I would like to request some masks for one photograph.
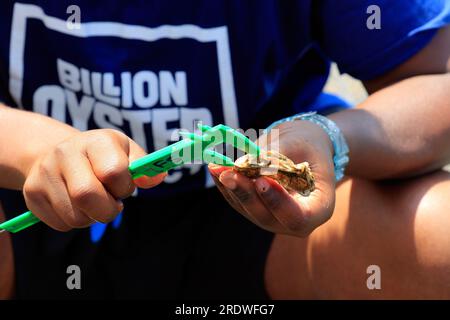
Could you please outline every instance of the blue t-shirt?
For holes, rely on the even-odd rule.
[[[18,2],[2,0],[0,6],[0,99],[9,105],[45,114],[81,129],[114,128],[123,131],[150,152],[171,143],[176,128],[193,129],[193,121],[198,120],[211,125],[223,123],[236,128],[263,128],[279,118],[303,111],[323,109],[340,102],[320,95],[328,75],[330,61],[334,60],[342,71],[361,79],[371,79],[388,71],[415,54],[431,40],[437,29],[450,22],[450,0],[444,0],[252,0],[171,0],[157,1],[25,0]],[[95,246],[89,242],[89,230],[78,229],[65,234],[53,231],[41,224],[13,236],[16,272],[16,292],[19,297],[143,297],[236,298],[262,297],[264,265],[272,236],[235,214],[230,214],[217,193],[205,191],[201,203],[192,200],[191,194],[179,191],[202,189],[211,184],[203,165],[190,165],[173,171],[164,184],[141,193],[138,198],[127,199],[121,229],[110,228]],[[83,274],[83,290],[66,290],[67,265],[79,265]],[[8,217],[25,209],[19,193],[0,194]],[[97,242],[104,232],[104,225],[95,224],[90,238]],[[80,12],[80,28],[73,24],[78,8]]]
[[[379,76],[412,56],[428,43],[438,28],[450,22],[450,0],[345,1],[317,0],[279,1],[275,0],[157,1],[24,1],[4,1],[0,2],[0,97],[6,104],[45,114],[83,130],[98,128],[113,128],[124,132],[150,152],[165,146],[179,138],[173,133],[178,127],[193,131],[193,122],[199,120],[208,125],[223,123],[236,128],[261,128],[282,117],[303,111],[325,108],[328,104],[320,95],[328,74],[330,61],[336,61],[342,71],[361,79],[369,79]],[[189,165],[172,172],[163,185],[140,194],[151,195],[205,187],[212,184],[203,165]],[[79,8],[80,25],[74,25],[77,8],[69,7],[74,4]],[[379,11],[367,10],[377,4]]]

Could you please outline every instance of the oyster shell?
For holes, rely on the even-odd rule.
[[[249,154],[247,154],[239,158],[235,161],[234,170],[250,178],[254,179],[263,176],[267,176],[279,182],[286,190],[298,193],[304,196],[308,196],[315,188],[315,180],[309,166],[309,162],[304,162],[297,164],[287,157],[273,150],[271,151],[261,151],[259,157]]]

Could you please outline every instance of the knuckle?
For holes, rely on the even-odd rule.
[[[127,137],[125,134],[115,129],[111,129],[110,128],[106,129],[102,129],[94,130],[96,134],[99,138],[111,141],[112,139],[113,141],[116,140],[123,141],[128,138]]]
[[[119,131],[115,129],[109,128],[105,128],[107,129],[100,129],[100,131],[104,134],[108,135],[108,136],[110,135],[119,136],[123,134]]]
[[[70,216],[68,221],[67,221],[70,226],[74,228],[80,228],[85,227],[91,224],[92,222],[91,220],[79,214],[75,214],[74,216]]]
[[[119,213],[120,212],[119,209],[108,209],[110,210],[105,210],[101,212],[102,214],[96,217],[95,220],[102,223],[107,223],[113,221]]]
[[[67,143],[63,142],[54,147],[53,152],[54,156],[58,159],[61,159],[66,157],[67,153]]]
[[[33,182],[29,182],[29,180],[27,180],[24,185],[23,187],[23,191],[25,198],[29,201],[42,201],[45,197],[45,193],[43,189],[37,184]]]
[[[104,143],[106,141],[110,141],[111,139],[111,135],[107,133],[109,129],[96,129],[88,131],[81,133],[84,135],[85,141],[89,144],[95,145]]]
[[[37,169],[38,174],[42,177],[47,177],[51,175],[52,171],[52,170],[51,166],[47,165],[46,162],[42,161],[38,164]]]
[[[98,178],[102,183],[106,183],[106,184],[118,182],[118,180],[127,175],[128,173],[128,164],[126,164],[122,161],[121,161],[117,160],[113,160],[113,163],[107,167],[102,169],[98,174]],[[130,180],[131,182],[131,177]]]
[[[128,139],[127,135],[122,132],[115,129],[107,129],[110,133],[113,136],[118,139],[122,141],[128,141]]]
[[[79,207],[85,207],[95,203],[98,195],[97,194],[95,186],[92,184],[87,183],[85,184],[81,184],[73,188],[70,193],[70,196],[74,203]]]
[[[70,203],[62,202],[56,206],[59,208],[58,213],[62,218],[62,220],[66,222],[70,227],[77,228],[84,227],[90,224],[91,220],[89,219],[79,211],[74,209],[72,205]]]

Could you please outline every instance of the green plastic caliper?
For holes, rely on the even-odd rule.
[[[226,166],[234,166],[233,160],[226,156],[213,150],[214,146],[224,143],[232,145],[238,150],[258,156],[260,151],[259,147],[247,137],[236,130],[221,124],[211,127],[199,124],[198,128],[202,131],[202,135],[198,135],[193,133],[180,131],[179,133],[184,139],[147,155],[132,162],[129,167],[129,171],[133,179],[143,176],[147,176],[151,177],[182,165],[186,163],[191,163],[198,161]],[[7,231],[14,233],[18,232],[35,224],[40,221],[30,210],[16,217],[0,224],[0,232]]]

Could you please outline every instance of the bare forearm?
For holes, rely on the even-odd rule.
[[[67,125],[47,117],[33,113],[9,108],[0,104],[0,187],[14,189],[21,189],[25,180],[26,174],[32,162],[43,151],[65,139],[71,135],[77,132],[77,130]]]
[[[356,109],[336,113],[330,116],[341,128],[349,144],[351,159],[346,171],[349,175],[375,179],[402,177],[415,175],[440,168],[450,161],[450,74],[413,77],[379,91],[371,96]]]
[[[9,233],[5,232],[5,233],[0,234],[0,294],[0,300],[9,299],[13,297],[15,281],[14,259],[13,254],[12,247],[11,238]],[[0,222],[4,222],[5,218],[2,207],[0,202]]]

